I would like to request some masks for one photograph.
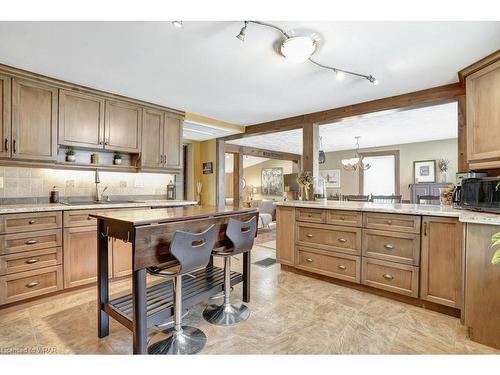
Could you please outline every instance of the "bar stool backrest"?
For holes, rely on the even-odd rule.
[[[180,263],[179,274],[185,274],[204,267],[209,263],[210,257],[216,241],[216,229],[214,224],[202,233],[192,233],[181,231],[176,231],[170,245],[170,252]]]
[[[232,254],[237,254],[249,251],[252,249],[257,229],[257,221],[255,216],[248,221],[244,222],[230,218],[227,227],[226,231],[226,235],[232,243],[233,247]]]

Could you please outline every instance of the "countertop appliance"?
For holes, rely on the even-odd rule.
[[[459,172],[457,173],[456,174],[456,186],[453,193],[452,197],[452,201],[455,207],[460,205],[461,198],[462,180],[470,178],[482,178],[487,177],[487,173],[481,172]]]
[[[466,209],[489,212],[500,213],[500,177],[484,177],[482,178],[471,178],[463,179],[461,183],[459,207]]]

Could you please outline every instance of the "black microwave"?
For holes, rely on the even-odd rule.
[[[500,178],[492,177],[487,177],[483,178],[470,178],[462,180],[460,195],[459,206],[465,209],[467,209],[490,212],[500,213]]]

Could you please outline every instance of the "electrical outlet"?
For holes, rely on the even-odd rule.
[[[0,177],[0,189],[3,189],[4,187],[4,177]]]
[[[75,181],[73,180],[66,180],[66,188],[74,188],[75,186]]]
[[[127,181],[123,180],[121,180],[119,184],[120,188],[126,188],[127,186]]]
[[[145,187],[144,186],[144,184],[142,180],[135,180],[134,183],[134,187],[139,188]]]

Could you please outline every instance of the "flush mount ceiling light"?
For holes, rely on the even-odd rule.
[[[366,79],[371,83],[375,85],[379,83],[377,79],[371,75],[366,75],[322,64],[312,59],[312,56],[315,52],[319,42],[312,36],[292,36],[279,27],[274,25],[258,21],[244,21],[244,24],[236,38],[243,42],[245,41],[248,24],[250,23],[272,28],[278,31],[284,38],[280,45],[280,49],[279,51],[285,58],[293,63],[300,63],[308,61],[319,67],[333,71],[336,75],[336,78],[340,80],[344,78],[346,74],[359,77]]]

